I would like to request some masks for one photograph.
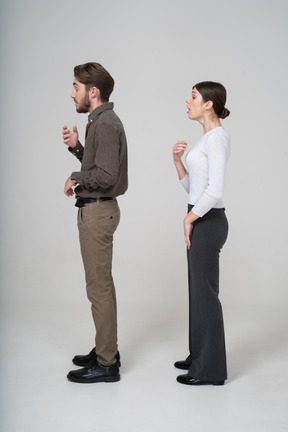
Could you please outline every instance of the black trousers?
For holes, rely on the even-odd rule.
[[[191,248],[187,250],[188,266],[189,294],[189,348],[190,354],[186,360],[190,365],[188,375],[201,380],[223,380],[227,379],[226,356],[223,317],[221,304],[218,297],[219,293],[219,257],[220,251],[227,238],[228,232],[228,223],[224,209],[211,209],[208,213],[194,222],[191,241]],[[188,210],[189,212],[193,206],[189,205]]]

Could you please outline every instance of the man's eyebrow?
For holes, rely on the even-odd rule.
[[[78,84],[74,82],[73,81],[73,86],[76,87],[77,86],[78,88]]]

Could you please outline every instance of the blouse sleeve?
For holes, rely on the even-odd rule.
[[[230,152],[230,144],[229,139],[222,135],[215,134],[211,134],[206,143],[206,151],[208,163],[208,184],[204,191],[193,208],[193,213],[200,217],[207,213],[222,197],[224,188],[226,165]]]
[[[188,172],[184,178],[180,180],[180,182],[188,194],[189,192],[189,177]]]

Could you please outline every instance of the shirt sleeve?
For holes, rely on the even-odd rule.
[[[103,123],[97,127],[94,138],[96,141],[95,168],[88,170],[83,170],[80,172],[74,173],[75,181],[84,187],[96,190],[100,187],[103,190],[108,189],[117,182],[119,167],[120,139],[117,132],[110,124]]]
[[[79,161],[82,162],[83,155],[84,151],[84,147],[81,144],[79,140],[74,148],[73,148],[69,146],[68,149],[74,156],[76,156]]]
[[[180,182],[188,194],[189,192],[189,177],[188,172],[185,177],[180,180]]]
[[[204,191],[193,208],[193,213],[200,217],[207,213],[222,197],[224,189],[226,166],[230,151],[230,144],[228,139],[222,135],[212,134],[208,139],[206,145],[206,151],[208,162],[208,184]]]

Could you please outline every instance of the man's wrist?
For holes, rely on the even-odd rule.
[[[75,177],[75,173],[73,171],[70,177],[70,178],[76,185],[77,182]]]

